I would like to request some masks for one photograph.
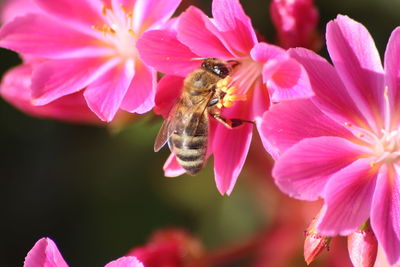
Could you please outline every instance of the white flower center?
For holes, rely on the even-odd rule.
[[[93,28],[103,33],[106,42],[114,48],[117,55],[124,59],[134,58],[137,54],[136,49],[136,41],[137,39],[133,30],[133,17],[132,12],[127,12],[126,8],[122,4],[119,9],[113,9],[103,6],[102,13],[105,18],[106,23],[101,26],[93,26]]]
[[[389,132],[382,130],[382,136],[376,144],[374,148],[375,155],[379,156],[378,157],[376,161],[378,162],[391,163],[396,163],[399,161],[400,157],[400,134],[399,130],[396,130]]]

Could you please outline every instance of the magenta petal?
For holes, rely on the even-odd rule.
[[[213,135],[212,147],[212,151],[214,155],[214,168],[216,184],[219,191],[223,196],[225,194],[230,195],[233,189],[237,179],[241,171],[248,153],[249,148],[252,136],[253,125],[246,123],[241,126],[234,129],[228,129],[220,123],[218,123]],[[238,103],[233,107],[225,110],[223,115],[228,118],[232,118],[247,119],[246,114],[248,106],[246,104]]]
[[[157,0],[136,0],[133,17],[134,19],[135,31],[136,32],[140,31],[139,29],[145,30],[143,29],[153,28],[158,26],[162,23],[166,22],[172,15],[181,2],[181,0],[165,0],[161,1]]]
[[[212,28],[214,27],[209,18],[200,10],[195,7],[190,7],[180,16],[178,26],[178,39],[183,43],[189,47],[195,53],[204,57],[211,57],[223,59],[228,59],[232,58],[232,54],[227,50],[223,44],[208,28]]]
[[[254,83],[251,108],[252,108],[252,110],[251,119],[256,121],[257,125],[261,124],[262,120],[262,117],[265,111],[267,111],[270,105],[270,101],[268,92],[266,86],[262,83],[261,79],[257,79]]]
[[[6,1],[2,1],[0,5],[0,23],[3,25],[11,21],[16,17],[19,16],[23,16],[29,13],[42,13],[43,11],[36,5],[34,0],[10,0]]]
[[[87,87],[84,92],[84,96],[87,102],[89,107],[101,120],[109,122],[112,121],[116,113],[119,109],[134,75],[134,70],[133,61],[128,61],[128,62],[118,66],[110,70],[96,81]]]
[[[369,152],[363,147],[355,144],[345,139],[337,137],[316,137],[314,138],[308,138],[304,139],[286,151],[279,159],[276,163],[273,170],[273,176],[277,184],[282,191],[292,197],[304,200],[312,201],[317,199],[323,194],[325,186],[331,175],[337,172],[357,159],[361,154]]]
[[[135,112],[141,114],[146,113],[154,107],[154,101],[156,86],[157,79],[155,70],[147,66],[140,62],[136,62],[135,67],[135,74],[126,94],[122,103],[121,108],[129,112]]]
[[[343,84],[334,67],[328,63],[325,59],[318,55],[313,51],[302,48],[298,48],[294,49],[290,49],[289,54],[302,64],[308,73],[308,74],[315,96],[312,100],[318,108],[331,118],[341,124],[350,123],[365,128],[369,128],[368,123],[347,91],[346,87]]]
[[[272,91],[271,101],[274,102],[281,102],[281,101],[299,98],[307,98],[315,95],[311,88],[310,82],[306,71],[303,66],[293,59],[281,60],[274,69],[274,71],[271,75],[269,68],[263,68],[263,77],[270,77],[267,82],[267,86],[270,91]]]
[[[2,27],[0,31],[0,46],[17,52],[39,57],[60,58],[68,56],[81,57],[104,55],[108,53],[110,49],[98,47],[97,40],[90,36],[68,27],[60,22],[42,14],[29,14],[23,17],[19,17]]]
[[[275,59],[275,60],[286,59],[288,58],[288,55],[285,50],[277,46],[269,44],[262,42],[260,42],[255,45],[250,52],[251,57],[254,61],[266,63],[267,61]]]
[[[383,71],[380,57],[373,40],[366,28],[361,24],[345,16],[339,15],[335,20],[328,23],[327,28],[327,46],[332,60],[349,93],[352,97],[364,116],[370,121],[376,120],[378,128],[382,128],[383,124],[382,117],[384,113],[384,88]]]
[[[348,235],[357,230],[369,218],[376,181],[377,171],[371,167],[371,158],[361,158],[336,173],[332,175],[325,187],[324,198],[326,208],[323,217],[317,225],[317,229],[323,235],[332,236],[339,235]]]
[[[397,27],[392,33],[389,40],[385,53],[384,61],[385,73],[385,82],[388,87],[388,93],[390,101],[391,107],[391,112],[392,126],[394,127],[399,124],[400,116],[397,111],[400,109],[400,53],[399,49],[400,45],[400,27]]]
[[[111,262],[105,265],[105,267],[144,267],[144,266],[136,257],[130,256],[125,256]]]
[[[163,166],[164,173],[166,177],[174,177],[179,176],[185,173],[185,171],[180,165],[177,160],[175,155],[172,152]]]
[[[115,62],[102,62],[98,59],[94,58],[75,58],[77,59],[54,60],[45,62],[37,66],[34,70],[32,80],[32,95],[35,105],[43,105],[63,96],[77,92],[87,86],[95,80],[111,67],[117,63]]]
[[[185,76],[192,71],[200,66],[200,61],[191,59],[198,57],[198,55],[194,54],[188,47],[183,44],[176,38],[176,34],[170,31],[162,30],[155,30],[144,33],[140,39],[138,40],[136,45],[142,60],[147,64],[166,74],[170,74],[180,76]]]
[[[78,5],[76,0],[59,0],[55,1],[51,0],[35,0],[38,5],[44,10],[50,14],[64,20],[68,20],[75,21],[86,24],[87,27],[90,27],[94,25],[101,25],[103,22],[103,16],[101,15],[101,11],[102,5],[100,1],[92,0],[80,0]]]
[[[240,0],[214,0],[212,3],[212,11],[216,26],[220,31],[220,37],[226,42],[224,42],[227,47],[238,56],[248,54],[253,47],[258,41],[250,19],[245,13],[239,1]]]
[[[34,116],[57,119],[65,121],[90,123],[99,124],[100,121],[87,106],[85,101],[81,92],[75,93],[56,100],[49,104],[42,106],[34,106],[31,102],[31,89],[30,91],[32,68],[28,65],[22,65],[8,71],[4,76],[0,88],[0,94],[4,99],[22,111]]]
[[[162,77],[157,86],[157,92],[155,98],[155,106],[154,111],[158,114],[162,115],[165,119],[167,117],[170,111],[173,106],[177,101],[181,93],[183,85],[183,78],[178,76],[166,75]]]
[[[48,238],[43,238],[36,242],[36,243],[32,249],[28,253],[25,259],[24,263],[24,267],[68,267],[68,266],[63,258],[54,242]]]
[[[394,171],[392,166],[389,170],[386,165],[383,165],[380,170],[378,175],[377,182],[372,204],[371,221],[371,225],[374,232],[379,243],[383,248],[390,264],[400,263],[400,177],[398,170]]]
[[[345,127],[333,121],[323,113],[309,100],[293,100],[274,105],[265,113],[259,130],[265,149],[275,158],[276,158],[287,149],[304,138],[324,136],[336,136],[351,140],[352,140],[353,136]]]

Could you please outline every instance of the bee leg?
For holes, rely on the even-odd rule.
[[[226,127],[230,129],[232,129],[242,125],[244,123],[248,123],[255,124],[255,122],[253,121],[244,120],[235,118],[231,119],[225,118],[220,115],[221,114],[215,113],[213,114],[211,114],[217,121],[221,123]]]

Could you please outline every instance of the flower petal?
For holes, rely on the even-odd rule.
[[[261,43],[258,43],[251,49],[250,54],[251,57],[254,61],[259,62],[266,63],[267,61],[274,60],[287,59],[288,55],[285,50],[277,46],[269,44],[264,42],[259,42]]]
[[[9,23],[3,26],[0,31],[0,46],[21,53],[26,53],[27,55],[48,58],[79,57],[106,55],[113,51],[111,48],[101,47],[97,44],[98,40],[90,36],[71,28],[52,18],[46,15],[40,14],[29,14],[25,16],[18,17]]]
[[[366,28],[361,24],[345,16],[339,15],[336,19],[328,23],[326,36],[327,40],[327,45],[330,56],[337,70],[349,93],[364,116],[369,121],[376,121],[377,124],[375,129],[380,129],[383,125],[382,114],[384,114],[384,89],[383,70],[379,55],[372,38]]]
[[[11,21],[16,17],[19,16],[23,16],[29,13],[42,13],[43,11],[35,4],[35,0],[13,0],[11,1],[3,1],[0,5],[0,11],[1,9],[0,18],[0,23],[3,25]]]
[[[130,256],[125,256],[111,262],[105,265],[105,267],[144,267],[144,266],[136,257]]]
[[[239,56],[248,54],[253,47],[258,42],[257,39],[256,34],[252,26],[250,18],[245,13],[239,1],[240,0],[214,0],[212,3],[212,13],[217,27],[220,31],[220,37],[224,42],[225,46],[233,53]]]
[[[371,206],[376,182],[377,168],[371,167],[371,158],[363,158],[357,160],[343,169],[332,175],[325,187],[325,211],[323,216],[316,227],[322,235],[333,236],[338,234],[343,235],[348,235],[358,229],[368,218],[370,214]]]
[[[185,76],[192,71],[200,66],[201,61],[191,60],[199,56],[195,54],[187,47],[176,38],[176,34],[170,31],[162,30],[155,30],[144,33],[140,39],[137,42],[136,46],[139,52],[141,59],[147,64],[166,74],[170,74],[180,76]]]
[[[28,253],[25,259],[24,263],[24,267],[68,267],[68,266],[59,251],[55,243],[51,239],[47,238],[43,238],[36,242],[36,243],[32,249]]]
[[[251,119],[256,121],[257,125],[261,125],[263,115],[265,111],[267,111],[270,106],[270,101],[268,92],[266,86],[262,83],[261,79],[257,79],[254,84],[253,91],[251,109],[252,107],[252,112]]]
[[[341,124],[349,123],[364,128],[369,128],[368,122],[361,113],[357,106],[340,79],[334,67],[328,63],[325,59],[318,55],[313,51],[302,48],[297,48],[295,49],[290,49],[289,54],[302,64],[308,74],[315,96],[312,100],[317,107],[329,117]]]
[[[395,170],[391,167],[389,168],[385,165],[381,167],[378,175],[377,182],[372,204],[371,219],[371,225],[374,232],[379,243],[383,248],[386,253],[387,258],[390,264],[400,263],[400,185],[400,179],[399,170]]]
[[[191,6],[183,13],[180,16],[178,24],[178,39],[183,43],[189,47],[195,53],[203,57],[210,57],[222,59],[229,59],[233,57],[231,53],[226,49],[224,45],[217,37],[213,32],[216,31],[215,27],[211,22],[209,18],[199,9],[195,7]],[[214,29],[211,31],[207,28]]]
[[[161,1],[157,0],[136,0],[133,17],[135,26],[134,31],[139,33],[141,28],[143,31],[150,28],[154,28],[166,22],[170,18],[177,8],[181,2],[181,0],[165,0]]]
[[[400,45],[400,27],[397,27],[392,33],[389,39],[385,53],[384,61],[385,73],[385,82],[388,87],[388,94],[391,107],[390,106],[392,127],[396,127],[400,122],[400,115],[398,111],[400,108],[400,53],[399,49]]]
[[[167,177],[174,177],[179,176],[185,173],[185,171],[180,165],[177,160],[175,155],[172,152],[163,166],[164,174]]]
[[[177,101],[181,93],[183,85],[183,78],[178,76],[166,75],[162,77],[157,86],[157,90],[155,98],[155,104],[154,111],[158,114],[162,115],[165,119],[167,117],[170,111],[173,106]]]
[[[0,88],[0,94],[4,99],[22,111],[34,116],[57,119],[65,121],[90,123],[99,124],[100,121],[87,106],[82,94],[80,92],[69,95],[56,100],[49,104],[42,106],[34,106],[31,102],[31,91],[30,89],[32,73],[32,68],[28,65],[21,65],[7,72],[3,78]]]
[[[155,70],[147,66],[140,62],[136,61],[135,66],[135,74],[126,94],[122,103],[121,108],[131,113],[135,112],[141,114],[146,113],[154,107],[154,102],[155,94],[157,79]]]
[[[74,21],[82,23],[89,27],[96,25],[101,25],[103,22],[103,18],[101,15],[102,5],[100,1],[92,0],[80,0],[78,5],[75,0],[59,0],[55,1],[51,0],[35,0],[38,5],[44,10],[48,12],[49,14],[64,20],[66,20],[74,22]]]
[[[134,70],[133,61],[129,61],[124,64],[117,66],[110,70],[97,80],[86,88],[84,92],[84,96],[90,109],[102,120],[108,122],[112,121],[116,113],[119,109],[134,75]]]
[[[287,149],[304,138],[324,136],[336,136],[351,140],[354,136],[345,127],[333,121],[323,113],[309,100],[301,100],[299,99],[280,103],[272,106],[268,111],[264,113],[263,120],[259,129],[260,134],[265,148],[274,158],[276,158]]]
[[[220,123],[218,123],[213,136],[212,146],[212,150],[214,154],[214,168],[216,184],[219,191],[223,196],[225,194],[230,195],[233,189],[237,179],[241,171],[248,153],[249,148],[252,136],[252,132],[253,126],[249,123],[245,123],[241,126],[234,129],[228,129]],[[225,118],[231,118],[248,119],[245,116],[247,105],[238,103],[234,107],[227,109],[224,113]]]
[[[311,201],[316,200],[323,194],[325,186],[331,175],[337,172],[357,159],[361,155],[368,152],[361,146],[359,146],[345,139],[338,137],[316,137],[314,138],[308,138],[304,139],[286,151],[279,159],[275,165],[272,173],[279,188],[285,193],[295,198]]]
[[[270,76],[270,78],[267,82],[267,86],[270,91],[272,91],[271,100],[273,102],[281,102],[281,101],[299,98],[307,98],[313,96],[314,94],[311,88],[310,82],[307,74],[305,70],[296,60],[292,59],[286,59],[288,60],[283,60],[276,64],[278,65],[275,69],[272,75],[269,68],[263,68],[263,77],[267,77]]]
[[[43,105],[63,96],[77,92],[87,86],[109,69],[117,63],[113,61],[107,62],[101,62],[100,59],[92,58],[73,58],[75,59],[55,60],[47,61],[37,66],[34,70],[32,80],[32,95],[35,105]]]

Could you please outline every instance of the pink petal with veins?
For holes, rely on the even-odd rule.
[[[191,60],[197,57],[199,57],[191,51],[188,47],[183,44],[176,38],[176,34],[170,31],[164,30],[155,30],[144,33],[140,39],[138,40],[136,45],[142,60],[147,64],[166,74],[170,74],[180,76],[185,76],[192,71],[200,66],[201,62],[197,60]]]
[[[328,23],[326,36],[328,51],[337,71],[345,85],[349,93],[364,116],[371,122],[376,121],[377,127],[382,127],[383,123],[381,114],[384,114],[384,87],[383,70],[379,54],[373,40],[368,31],[363,25],[353,20],[346,16],[338,15],[336,19]]]
[[[371,225],[379,244],[383,247],[390,264],[400,263],[400,205],[399,207],[400,199],[400,176],[398,170],[394,170],[391,165],[389,169],[387,166],[383,166],[379,172],[376,184],[376,187],[372,203],[371,221]]]
[[[292,197],[310,201],[316,200],[324,194],[324,189],[331,175],[339,171],[354,161],[362,155],[368,152],[366,148],[357,145],[339,137],[317,137],[313,138],[306,138],[296,144],[286,151],[275,165],[273,171],[273,175],[277,184],[282,191]]]
[[[114,66],[118,62],[108,62],[104,63],[96,58],[80,58],[78,59],[50,60],[36,66],[35,66],[32,79],[32,96],[35,105],[43,105],[63,96],[77,92],[87,86],[100,77],[109,69]]]
[[[90,109],[102,120],[108,122],[112,121],[123,100],[134,75],[134,70],[133,61],[127,62],[129,63],[119,65],[110,70],[86,88],[84,92],[84,96]]]
[[[154,102],[155,94],[157,79],[155,70],[147,66],[142,63],[137,61],[135,65],[135,74],[133,78],[126,94],[122,103],[121,108],[131,113],[135,112],[141,114],[145,113],[151,110],[154,106]]]
[[[24,16],[19,17],[2,27],[0,31],[0,46],[21,53],[25,53],[27,55],[45,58],[85,57],[89,55],[92,57],[101,55],[103,56],[113,54],[112,48],[102,47],[95,42],[99,42],[94,37],[83,33],[69,27],[65,24],[46,15],[40,14],[29,14]]]
[[[47,238],[43,238],[36,242],[36,243],[32,249],[28,253],[25,259],[24,263],[24,267],[68,267],[68,266],[63,258],[56,245],[51,239]]]
[[[377,170],[371,167],[371,158],[361,158],[339,171],[332,175],[325,187],[324,197],[326,209],[322,218],[319,222],[316,227],[322,235],[330,236],[339,235],[348,235],[357,230],[369,217],[376,182]]]

